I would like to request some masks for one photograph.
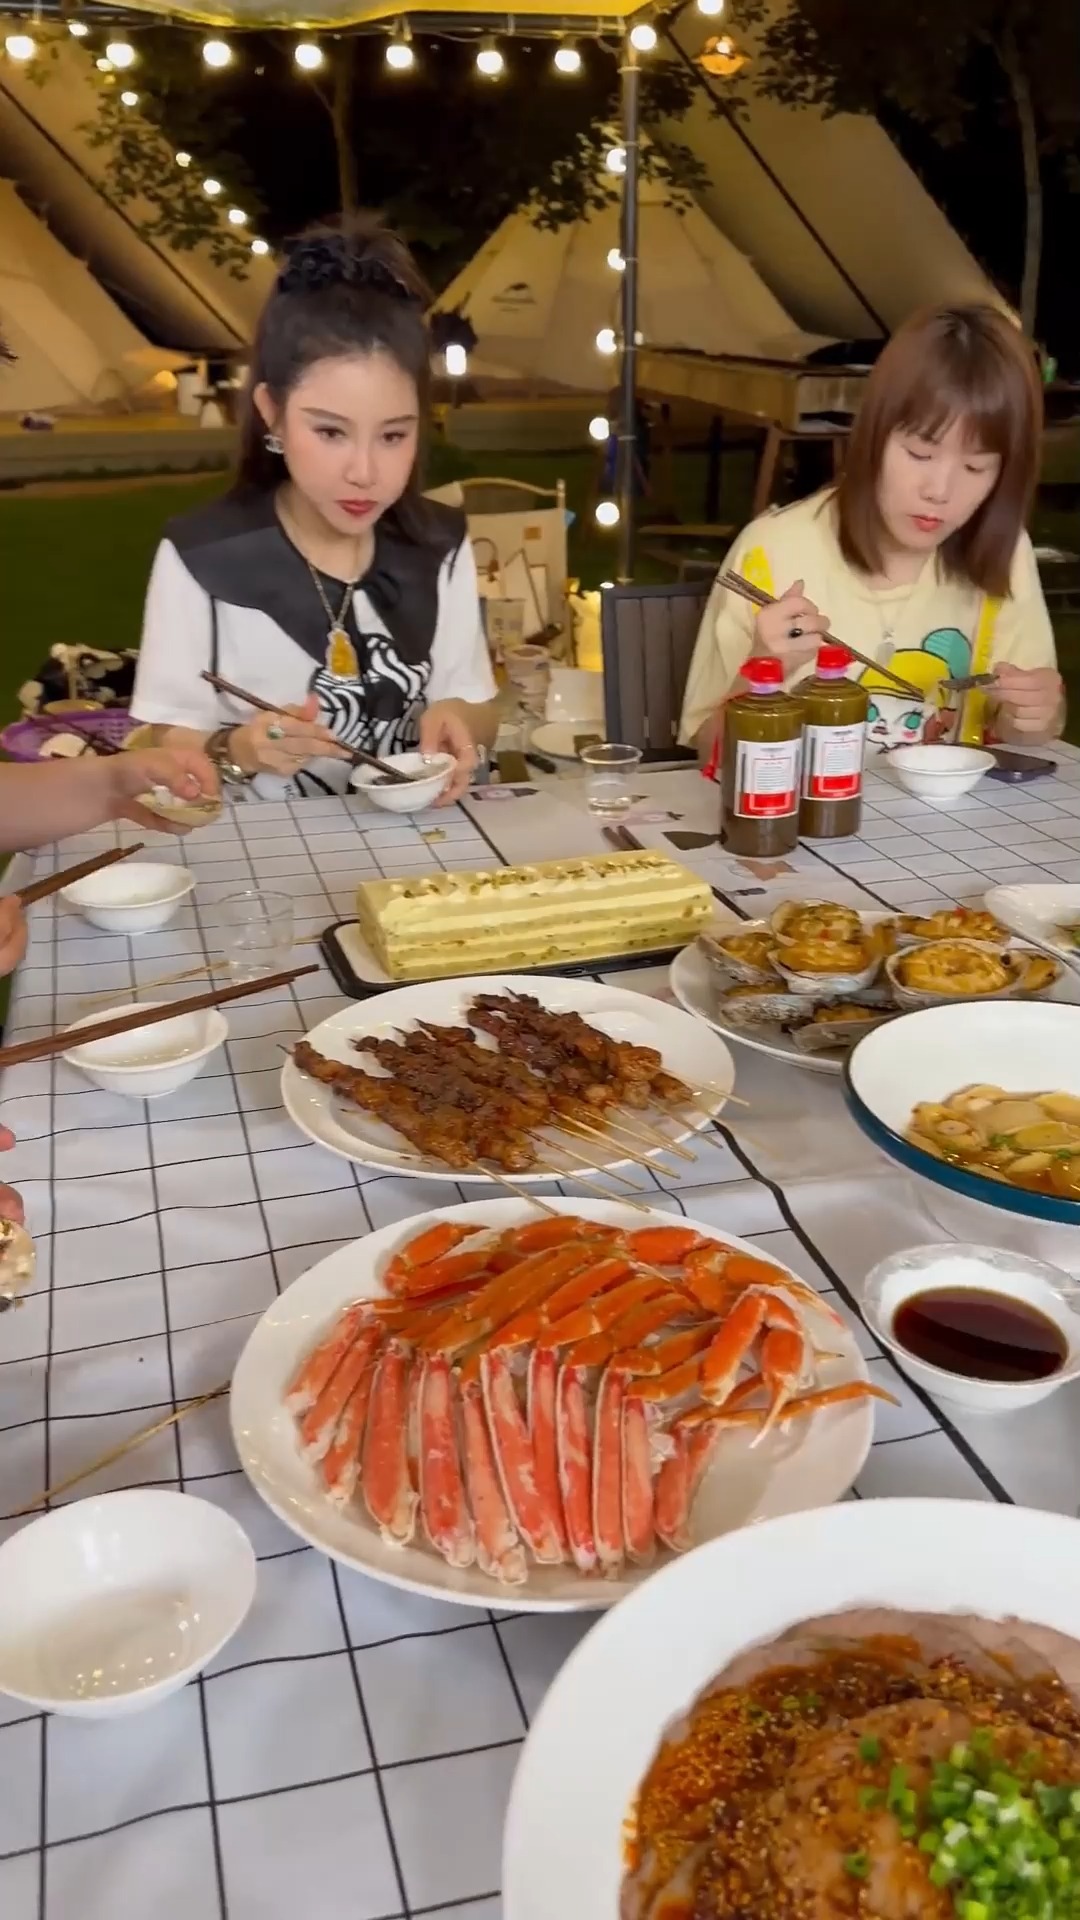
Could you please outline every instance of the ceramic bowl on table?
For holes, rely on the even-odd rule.
[[[657,1752],[690,1706],[740,1654],[768,1644],[799,1623],[855,1608],[883,1607],[908,1613],[972,1615],[996,1622],[1019,1620],[1080,1637],[1080,1521],[1062,1515],[977,1501],[890,1498],[847,1503],[768,1521],[714,1540],[656,1573],[595,1625],[562,1667],[533,1721],[513,1782],[503,1841],[504,1920],[560,1920],[568,1912],[594,1920],[641,1911],[622,1899],[635,1803]],[[688,1900],[658,1900],[649,1911],[690,1912]],[[855,1913],[856,1901],[826,1906],[824,1894],[813,1910]]]
[[[134,936],[159,931],[171,921],[196,884],[192,873],[176,863],[127,861],[104,868],[60,890],[60,898],[90,924],[104,931]]]
[[[1064,1271],[1020,1253],[950,1242],[907,1249],[880,1262],[865,1279],[858,1304],[875,1337],[894,1353],[906,1374],[940,1400],[983,1414],[1017,1411],[1034,1405],[1080,1375],[1080,1286]],[[1040,1378],[998,1379],[974,1376],[917,1358],[896,1331],[898,1317],[905,1303],[934,1290],[996,1296],[1029,1308],[1056,1327],[1062,1348],[1061,1364]]]
[[[1073,1272],[1080,1272],[1080,1200],[1023,1188],[935,1156],[904,1137],[919,1102],[943,1102],[962,1089],[987,1084],[1018,1094],[1061,1092],[1080,1097],[1080,1006],[1054,1001],[994,1001],[941,1006],[904,1014],[860,1040],[844,1066],[845,1099],[856,1124],[888,1157],[914,1177],[918,1199],[934,1222],[961,1241],[1015,1248]]]
[[[409,785],[393,782],[381,783],[383,777],[374,768],[361,764],[351,770],[349,788],[364,795],[376,807],[390,812],[409,814],[420,812],[433,805],[448,785],[456,766],[453,756],[446,754],[426,756],[416,752],[383,755],[385,765],[409,776]]]
[[[113,1717],[145,1709],[174,1693],[201,1671],[242,1624],[255,1594],[256,1560],[246,1534],[220,1507],[185,1494],[159,1489],[136,1489],[103,1495],[65,1505],[24,1526],[0,1547],[0,1690],[41,1710],[87,1718]]]
[[[895,774],[900,785],[914,796],[935,805],[947,807],[967,794],[996,764],[993,755],[979,749],[941,744],[896,747],[884,755],[884,762]]]
[[[132,1002],[97,1011],[72,1026],[73,1044],[61,1057],[102,1090],[137,1100],[157,1098],[173,1093],[192,1080],[228,1037],[226,1016],[217,1007],[191,1012],[135,1030],[80,1044],[77,1038],[79,1027],[98,1024],[136,1011]],[[152,1001],[139,1003],[143,1008],[166,1004]]]

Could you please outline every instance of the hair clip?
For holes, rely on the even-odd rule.
[[[289,261],[278,277],[277,286],[281,292],[316,292],[334,285],[345,284],[368,288],[409,304],[421,306],[420,298],[400,275],[375,254],[355,252],[344,235],[332,233],[296,239],[285,246]]]

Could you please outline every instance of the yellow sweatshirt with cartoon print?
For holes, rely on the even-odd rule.
[[[920,737],[927,706],[937,707],[935,736],[977,743],[983,740],[988,718],[986,694],[976,691],[960,696],[940,689],[941,680],[984,672],[1005,661],[1032,670],[1056,665],[1054,640],[1029,536],[1022,534],[1013,559],[1010,597],[999,600],[964,582],[944,577],[935,556],[930,556],[915,584],[877,590],[866,584],[841,554],[836,529],[834,497],[830,489],[785,508],[770,510],[751,523],[736,540],[724,563],[777,598],[801,578],[808,598],[828,617],[832,634],[892,669],[924,694],[925,706],[918,707],[883,675],[852,660],[851,671],[870,691],[868,746],[878,750]],[[699,632],[686,687],[679,741],[691,747],[701,726],[733,690],[741,667],[753,649],[755,612],[752,605],[716,583]],[[814,671],[813,662],[787,676],[789,689]]]

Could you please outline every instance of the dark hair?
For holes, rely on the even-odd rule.
[[[280,406],[301,378],[320,359],[385,352],[417,386],[422,436],[429,412],[431,343],[425,315],[430,295],[406,246],[374,218],[360,214],[344,220],[339,227],[314,226],[286,245],[287,260],[264,306],[256,328],[248,382],[242,405],[236,490],[273,491],[285,475],[283,460],[265,446],[266,424],[254,401],[255,390],[263,383]],[[419,460],[394,511],[397,526],[410,538],[424,540],[428,527],[419,494]]]
[[[851,437],[837,493],[840,545],[846,561],[868,574],[881,570],[884,528],[877,493],[882,462],[890,435],[899,430],[937,438],[955,421],[961,420],[974,448],[1001,456],[1001,471],[992,491],[974,515],[941,546],[940,561],[945,572],[997,597],[1008,597],[1013,556],[1030,511],[1037,478],[1043,417],[1043,397],[1032,347],[1008,317],[985,305],[936,308],[914,314],[891,338],[870,375]]]

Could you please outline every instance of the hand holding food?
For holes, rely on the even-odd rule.
[[[0,898],[0,977],[11,973],[22,958],[25,951],[27,939],[27,927],[20,898],[17,893]],[[12,1144],[10,1138],[3,1144]]]
[[[1004,662],[996,669],[994,695],[998,712],[1013,734],[1029,736],[1034,740],[1045,739],[1053,734],[1062,711],[1064,692],[1061,676],[1054,668],[1026,669]]]
[[[756,651],[774,656],[782,661],[788,672],[814,659],[819,641],[829,630],[829,620],[804,593],[804,582],[800,579],[794,582],[779,599],[759,610],[756,622]]]
[[[454,775],[434,804],[441,808],[457,802],[468,788],[477,764],[477,749],[468,726],[455,701],[441,701],[428,706],[421,718],[419,733],[419,748],[423,755],[451,754],[456,762]]]
[[[233,729],[229,736],[229,749],[238,766],[249,775],[266,772],[290,778],[315,758],[349,759],[351,753],[318,719],[318,699],[313,693],[300,705],[282,707],[279,712],[257,714],[253,719]]]
[[[21,1196],[16,1190],[6,1185],[0,1185],[0,1220],[8,1220],[22,1227],[25,1221],[24,1207]],[[15,1137],[8,1128],[0,1126],[0,1151],[9,1150],[16,1145]]]
[[[127,818],[153,830],[182,834],[198,823],[199,811],[211,811],[221,803],[218,773],[206,755],[197,748],[177,747],[134,750],[113,756],[106,764],[112,788],[113,817]],[[145,803],[158,789],[178,803],[174,812],[167,804],[161,812]]]

